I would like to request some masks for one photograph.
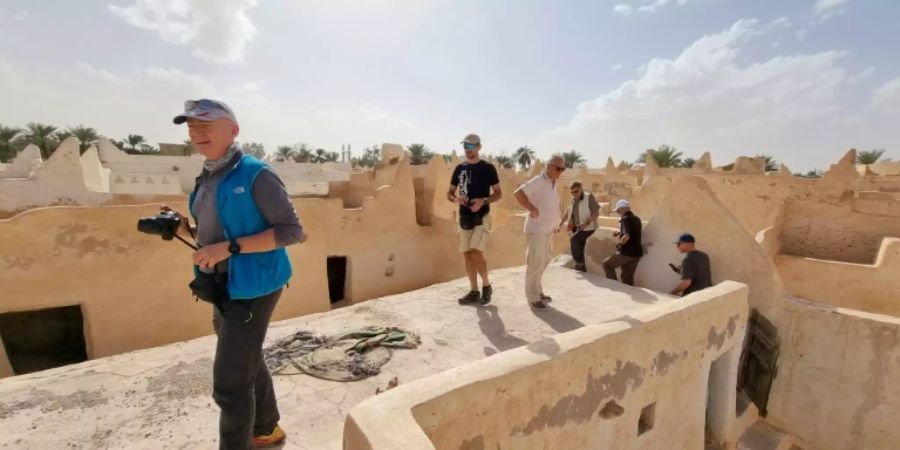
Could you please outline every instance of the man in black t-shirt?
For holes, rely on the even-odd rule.
[[[479,302],[484,306],[490,302],[492,294],[492,288],[488,277],[487,264],[483,254],[490,230],[490,204],[500,199],[502,195],[497,170],[493,165],[480,159],[479,155],[481,144],[479,136],[475,134],[469,134],[462,142],[467,160],[455,167],[450,182],[451,186],[447,193],[448,200],[459,204],[459,225],[460,251],[464,256],[466,270],[470,284],[470,292],[458,300],[460,304]],[[483,289],[479,292],[477,282],[477,274],[481,274]]]
[[[630,204],[627,200],[621,199],[616,203],[616,212],[621,216],[620,223],[620,230],[613,235],[618,239],[617,252],[604,260],[602,264],[607,278],[614,280],[618,280],[615,269],[621,267],[621,281],[625,284],[634,286],[634,276],[639,260],[643,254],[643,248],[641,242],[642,224],[640,218],[633,214],[630,208]]]
[[[671,294],[686,296],[692,293],[712,286],[712,280],[710,262],[708,255],[702,251],[696,250],[694,236],[688,233],[683,233],[676,242],[679,251],[685,254],[681,268],[675,267],[677,273],[681,273],[681,281],[671,292]]]

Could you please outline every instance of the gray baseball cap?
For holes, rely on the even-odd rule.
[[[461,143],[465,143],[478,145],[482,143],[479,136],[475,133],[467,135]]]
[[[217,100],[207,99],[199,99],[197,100],[187,100],[184,104],[184,113],[175,116],[173,120],[174,124],[179,125],[191,118],[203,121],[212,121],[223,118],[226,118],[236,123],[238,122],[232,109],[225,103]]]

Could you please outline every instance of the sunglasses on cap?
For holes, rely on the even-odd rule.
[[[199,100],[189,100],[185,101],[184,106],[185,113],[186,112],[196,109],[205,110],[219,110],[223,111],[228,112],[226,108],[219,104],[213,101],[206,99]]]
[[[477,144],[468,143],[464,143],[462,147],[466,150],[474,150],[477,146]]]

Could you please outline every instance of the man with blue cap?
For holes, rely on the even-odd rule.
[[[689,233],[683,233],[675,243],[679,251],[685,255],[681,267],[673,266],[673,270],[681,275],[681,280],[677,286],[671,291],[671,294],[686,296],[692,293],[712,286],[712,278],[709,258],[707,254],[696,249],[694,236]]]
[[[220,408],[219,449],[243,450],[280,445],[287,438],[277,423],[280,419],[271,376],[263,359],[262,348],[271,315],[293,271],[285,247],[302,241],[305,234],[283,183],[267,164],[240,151],[235,143],[240,128],[233,110],[223,102],[209,99],[186,100],[183,113],[172,119],[175,124],[186,123],[192,146],[205,158],[204,167],[189,198],[189,211],[195,222],[195,228],[181,215],[180,233],[195,234],[199,248],[193,255],[195,278],[192,288],[196,296],[213,303],[213,325],[218,338],[213,369],[213,398]],[[199,285],[214,286],[206,291],[199,289]]]

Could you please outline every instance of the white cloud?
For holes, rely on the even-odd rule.
[[[193,47],[195,56],[206,60],[223,63],[240,61],[245,47],[257,35],[257,30],[247,15],[247,11],[257,5],[257,0],[136,0],[129,6],[108,5],[109,11],[136,27],[154,31],[164,40],[171,43]]]
[[[626,4],[618,4],[613,7],[614,12],[624,15],[629,15],[632,13],[633,9],[632,7]]]
[[[875,71],[875,67],[869,67],[853,75],[848,78],[848,82],[852,84],[858,83],[865,80],[869,78],[873,75]]]
[[[105,82],[117,84],[131,84],[132,80],[125,76],[117,75],[105,70],[97,68],[87,63],[78,61],[75,66],[84,74],[90,77],[96,78]]]
[[[885,112],[894,113],[900,112],[900,76],[889,81],[874,91],[871,98],[870,106],[874,108]]]
[[[611,70],[616,71],[620,70],[624,67],[622,63],[618,63],[610,67]]]
[[[754,37],[785,26],[784,20],[760,26],[755,20],[741,20],[722,32],[700,38],[673,59],[654,59],[648,62],[638,77],[595,99],[582,103],[570,123],[545,133],[543,143],[554,148],[577,148],[587,150],[600,147],[602,152],[618,153],[627,159],[633,158],[633,152],[663,143],[676,145],[693,154],[709,149],[720,150],[719,156],[734,157],[744,153],[800,148],[811,153],[816,143],[823,146],[826,142],[816,128],[841,114],[836,97],[847,78],[846,71],[840,64],[845,53],[829,51],[808,55],[776,56],[766,61],[739,65],[743,46]]]
[[[814,9],[817,15],[821,17],[827,18],[837,14],[843,11],[844,7],[850,0],[817,0],[814,6]]]
[[[697,3],[711,0],[654,0],[652,3],[646,4],[636,7],[628,4],[622,3],[615,5],[613,9],[615,12],[624,15],[630,15],[635,9],[640,12],[653,13],[670,4],[675,4],[681,6],[691,3]],[[633,3],[644,3],[644,0],[627,0]]]

